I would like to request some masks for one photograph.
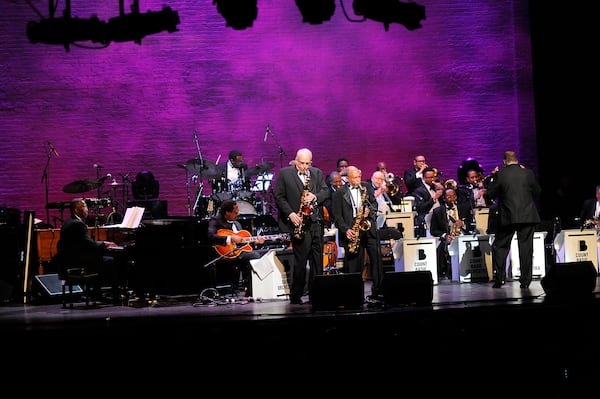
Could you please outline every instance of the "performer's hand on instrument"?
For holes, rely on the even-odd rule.
[[[266,241],[264,236],[257,236],[256,239],[256,243],[258,244],[262,244]]]

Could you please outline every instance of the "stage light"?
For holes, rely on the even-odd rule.
[[[330,21],[335,11],[335,0],[296,0],[296,4],[303,17],[302,22],[312,24],[321,24],[325,21]]]
[[[389,24],[395,22],[403,25],[409,30],[414,30],[422,27],[420,21],[426,19],[425,11],[425,7],[413,2],[403,3],[396,0],[354,0],[353,3],[354,14],[366,17],[364,18],[384,23],[385,30],[389,31]]]
[[[145,14],[137,13],[125,14],[109,19],[108,26],[108,36],[111,41],[120,42],[133,41],[141,45],[141,39],[148,35],[166,31],[170,33],[178,31],[176,27],[180,22],[179,16],[177,12],[166,6],[162,11],[158,12],[149,11]]]
[[[256,20],[258,12],[257,4],[257,0],[213,0],[213,5],[216,5],[217,11],[226,19],[226,25],[236,30],[242,30],[253,26],[253,22]]]
[[[27,35],[30,43],[59,44],[64,45],[67,51],[69,50],[69,44],[80,41],[91,41],[97,43],[107,43],[106,36],[106,31],[107,27],[105,22],[100,21],[96,16],[89,19],[83,19],[67,17],[44,19],[38,22],[34,21],[30,21],[27,26]]]
[[[142,37],[164,31],[171,33],[177,31],[176,26],[180,23],[179,14],[168,7],[164,7],[160,12],[149,11],[144,14],[139,13],[139,8],[137,0],[135,0],[131,15],[123,12],[123,3],[121,2],[121,11],[119,16],[110,19],[108,23],[101,21],[96,17],[86,19],[72,18],[70,14],[70,3],[67,1],[67,7],[63,12],[63,17],[55,18],[52,14],[49,18],[38,21],[30,21],[27,26],[27,35],[31,43],[59,44],[64,45],[65,49],[69,52],[69,45],[79,42],[88,41],[95,43],[102,43],[104,48],[112,41],[119,42],[134,41],[140,45]],[[83,47],[80,43],[76,45]]]

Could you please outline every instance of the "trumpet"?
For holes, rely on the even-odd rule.
[[[446,189],[450,188],[456,191],[458,187],[458,184],[456,180],[452,179],[448,179],[443,183],[444,189]]]
[[[393,173],[388,173],[385,177],[386,187],[386,191],[389,195],[394,196],[398,193],[400,189],[398,184],[394,183],[393,181],[394,177],[395,177]]]

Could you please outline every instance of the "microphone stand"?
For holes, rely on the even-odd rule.
[[[49,204],[49,173],[50,161],[52,153],[51,149],[49,147],[47,150],[47,159],[45,167],[43,173],[41,181],[45,183],[45,189],[46,211],[46,222],[50,224],[50,215],[48,206]],[[56,224],[54,227],[56,228]]]
[[[203,187],[202,172],[204,168],[204,164],[202,155],[201,150],[199,145],[197,132],[198,131],[194,130],[194,134],[193,136],[194,142],[197,148],[198,158],[200,162],[199,172],[198,177],[200,181],[199,189],[196,198],[193,208],[195,214],[195,210],[198,205],[199,199],[203,191]],[[191,216],[191,211],[188,205],[188,216]]]
[[[284,167],[283,166],[283,156],[286,155],[286,154],[279,142],[279,141],[277,137],[269,127],[268,134],[270,134],[275,139],[275,143],[277,144],[280,161],[280,168]]]

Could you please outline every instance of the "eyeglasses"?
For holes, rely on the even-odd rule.
[[[424,158],[423,160],[416,160],[416,162],[425,162]]]

